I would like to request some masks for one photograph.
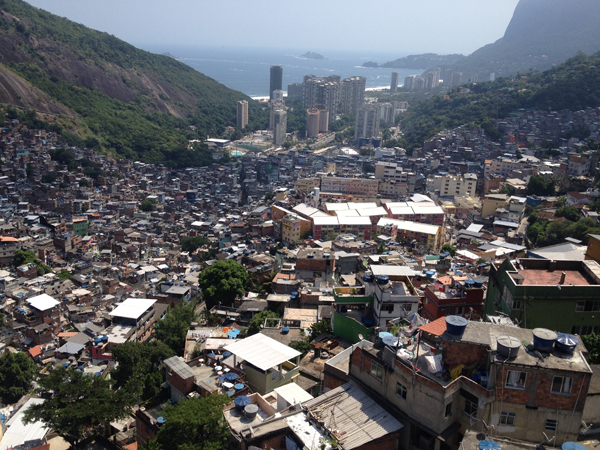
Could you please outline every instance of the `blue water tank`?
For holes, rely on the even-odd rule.
[[[465,286],[469,288],[471,288],[475,286],[475,282],[472,280],[469,279],[465,280]]]
[[[290,328],[288,327],[283,327],[282,330],[282,334],[288,334],[290,330]]]
[[[452,336],[458,338],[462,337],[468,324],[468,320],[466,318],[459,316],[452,315],[446,317],[447,333]]]
[[[389,277],[384,275],[381,275],[377,276],[377,284],[384,285],[388,284],[389,282]]]
[[[373,275],[371,274],[364,274],[363,277],[363,281],[368,282],[372,282],[373,280]]]
[[[474,281],[474,287],[477,288],[482,288],[485,281],[477,279],[475,280]]]
[[[537,328],[532,331],[533,335],[533,345],[537,350],[547,352],[551,352],[553,348],[554,343],[558,337],[557,333],[547,329],[543,328]]]
[[[425,271],[425,275],[428,277],[432,277],[436,274],[435,273],[434,271],[428,270],[429,271]]]
[[[579,343],[579,339],[569,334],[562,333],[558,333],[556,341],[554,345],[556,350],[563,353],[568,354],[572,354]]]

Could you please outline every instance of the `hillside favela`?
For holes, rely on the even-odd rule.
[[[156,2],[0,0],[0,450],[600,450],[600,2],[596,0],[494,0],[302,2]]]

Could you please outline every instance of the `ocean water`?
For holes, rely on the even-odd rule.
[[[305,75],[311,74],[319,76],[339,75],[342,79],[354,76],[363,76],[367,78],[366,89],[389,87],[393,70],[399,71],[399,84],[402,84],[406,76],[420,74],[423,70],[384,69],[380,68],[365,68],[360,66],[367,61],[383,63],[406,55],[389,52],[320,51],[311,49],[284,49],[172,46],[161,48],[154,46],[143,46],[146,50],[156,53],[168,52],[181,58],[182,62],[205,74],[230,88],[240,91],[251,97],[263,97],[269,95],[269,87],[270,65],[281,65],[283,69],[283,89],[285,93],[288,84],[301,83]],[[314,60],[299,58],[307,51],[315,51],[325,56],[326,60]]]

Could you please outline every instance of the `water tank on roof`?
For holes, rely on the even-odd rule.
[[[558,333],[557,338],[554,345],[556,350],[562,353],[569,354],[573,354],[576,347],[579,343],[579,339],[569,334],[562,333]]]
[[[290,330],[290,328],[286,326],[287,327],[283,327],[282,330],[282,334],[288,334]]]
[[[381,285],[385,285],[389,283],[389,277],[384,275],[381,275],[377,276],[377,284]]]
[[[323,253],[323,257],[325,258],[329,258],[330,257],[330,253]]]
[[[364,274],[363,277],[363,281],[368,282],[372,282],[373,280],[373,275],[371,274]]]
[[[516,337],[503,335],[498,337],[497,342],[497,350],[498,354],[506,358],[512,358],[516,357],[521,346],[521,342]]]
[[[310,254],[308,255],[307,256],[308,259],[313,259],[314,257],[314,255],[312,254]]]
[[[453,337],[460,338],[462,337],[468,324],[468,320],[466,318],[459,316],[452,315],[446,317],[447,333]]]
[[[533,344],[536,349],[540,351],[547,352],[551,352],[553,347],[554,343],[558,337],[556,333],[550,330],[543,328],[537,328],[533,330]]]
[[[428,270],[430,271],[425,271],[425,275],[430,278],[431,277],[432,277],[436,274],[434,273],[436,272]]]
[[[466,280],[465,281],[465,285],[467,288],[471,288],[474,287],[475,283],[473,280],[468,279]]]
[[[477,279],[475,280],[474,281],[474,287],[477,288],[482,288],[485,281]]]
[[[157,420],[157,425],[158,427],[162,427],[165,424],[166,420],[163,416],[159,416]]]
[[[244,413],[245,417],[249,420],[253,420],[256,416],[258,412],[258,406],[255,404],[250,404],[244,407]]]

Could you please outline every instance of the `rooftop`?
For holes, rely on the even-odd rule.
[[[45,311],[54,307],[60,303],[48,294],[42,294],[37,296],[29,298],[30,299],[26,300],[29,305],[36,309],[40,311]]]
[[[300,355],[301,353],[263,334],[259,333],[227,346],[224,349],[234,354],[237,357],[265,371]]]
[[[110,316],[115,317],[120,317],[133,319],[137,319],[141,317],[146,311],[156,303],[156,300],[152,299],[129,298],[122,302],[119,306],[109,313]]]
[[[344,449],[350,450],[371,442],[402,429],[403,425],[368,395],[351,382],[349,382],[318,397],[303,403],[309,410],[309,414],[316,418],[318,422],[328,424],[335,423],[335,429],[333,433]]]

